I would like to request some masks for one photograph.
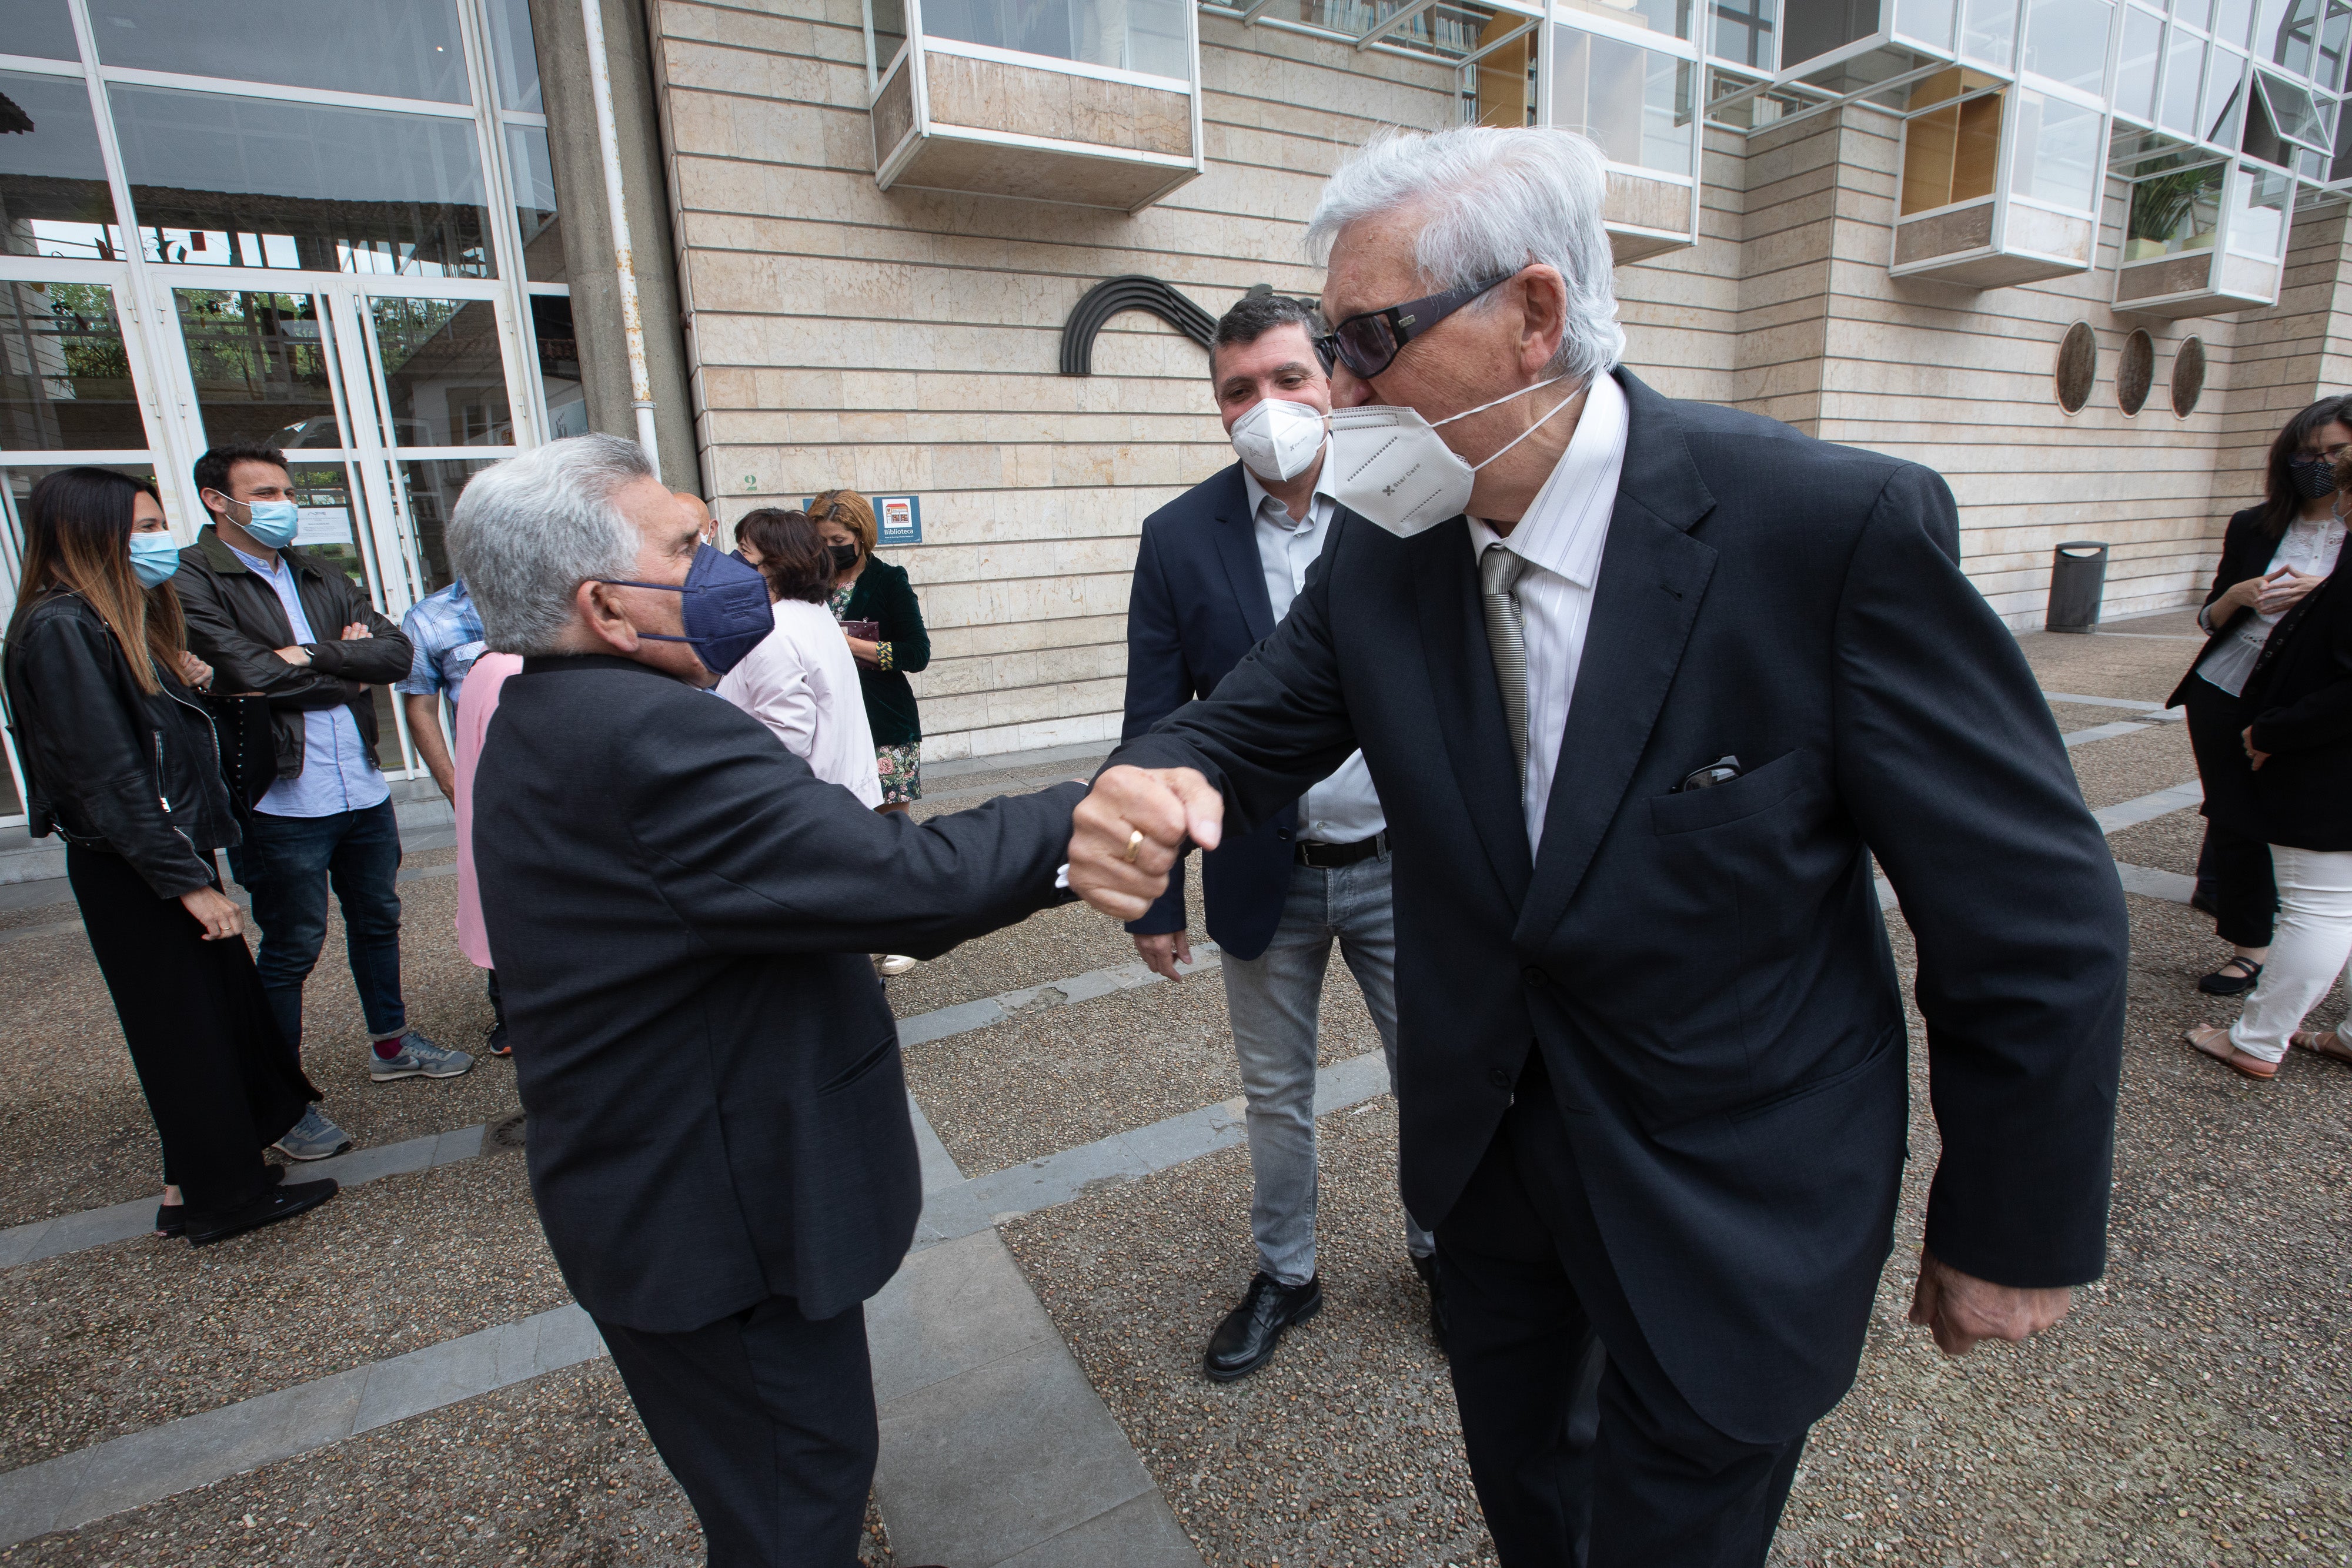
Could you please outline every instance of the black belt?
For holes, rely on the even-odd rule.
[[[1353,864],[1386,852],[1389,847],[1387,833],[1383,831],[1369,838],[1347,843],[1329,843],[1299,840],[1296,844],[1295,858],[1297,864],[1320,869],[1337,869]]]

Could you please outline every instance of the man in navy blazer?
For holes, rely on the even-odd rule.
[[[1103,847],[1245,832],[1360,747],[1388,812],[1395,866],[1402,1178],[1408,1206],[1437,1230],[1450,1360],[1470,1468],[1504,1568],[1754,1568],[1764,1562],[1809,1429],[1851,1386],[1895,1228],[1909,1126],[1906,1011],[1873,876],[1889,879],[1917,946],[1916,996],[1937,1132],[1911,1314],[1950,1353],[2046,1329],[2103,1266],[2126,967],[2126,923],[2114,864],[2017,643],[1958,567],[1953,497],[1925,467],[1816,441],[1761,416],[1664,398],[1621,369],[1600,151],[1571,131],[1479,128],[1379,137],[1332,178],[1307,235],[1328,253],[1334,489],[1347,509],[1284,623],[1209,695],[1118,750],[1076,812],[1070,884],[1108,913],[1132,919],[1158,887]],[[1597,1337],[1606,1353],[1589,1481],[1575,1467],[1570,1413],[1581,1352]]]
[[[1259,825],[1202,857],[1207,927],[1223,953],[1222,971],[1244,1091],[1254,1182],[1251,1218],[1258,1265],[1240,1302],[1216,1325],[1203,1356],[1204,1374],[1229,1382],[1265,1364],[1287,1327],[1318,1312],[1323,1301],[1316,1262],[1317,1160],[1314,1106],[1321,992],[1335,943],[1363,994],[1395,1078],[1394,932],[1386,822],[1361,756],[1352,756]],[[1193,698],[1208,695],[1286,614],[1328,538],[1338,509],[1321,478],[1330,384],[1312,345],[1308,307],[1260,287],[1234,305],[1218,323],[1210,350],[1211,386],[1221,418],[1243,458],[1146,518],[1131,591],[1124,738],[1135,739]],[[1191,960],[1181,861],[1165,894],[1128,927],[1145,963],[1173,981]],[[1432,1327],[1440,1333],[1430,1234],[1405,1216],[1407,1256],[1432,1292]]]

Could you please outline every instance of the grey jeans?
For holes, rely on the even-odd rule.
[[[1265,952],[1253,960],[1225,956],[1221,964],[1246,1100],[1246,1122],[1254,1179],[1252,1222],[1261,1270],[1286,1285],[1302,1284],[1316,1273],[1317,1165],[1315,1099],[1319,1008],[1333,939],[1361,990],[1381,1037],[1393,1092],[1396,1077],[1395,947],[1390,858],[1383,854],[1331,871],[1295,865],[1281,920]],[[1406,1215],[1407,1249],[1418,1257],[1433,1250],[1431,1234]]]

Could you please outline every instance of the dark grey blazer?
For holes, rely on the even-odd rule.
[[[1830,1408],[1851,1382],[1894,1226],[1908,1125],[1905,1009],[1872,881],[1874,851],[1915,933],[1941,1151],[1926,1218],[1927,1243],[1960,1270],[2015,1287],[2078,1284],[2101,1272],[2126,977],[2126,915],[2114,864],[2017,643],[1957,567],[1955,505],[1939,477],[1919,465],[1817,442],[1759,416],[1663,398],[1623,371],[1630,435],[1539,853],[1530,854],[1463,518],[1402,541],[1345,512],[1287,618],[1217,686],[1111,760],[1201,768],[1222,786],[1238,827],[1263,821],[1360,746],[1385,810],[1393,845],[1404,1203],[1441,1229],[1510,1102],[1531,1050],[1542,1051],[1612,1268],[1667,1373],[1706,1419],[1743,1440],[1783,1441]],[[1747,770],[1727,785],[1675,794],[1679,779],[1729,752]]]
[[[472,841],[487,932],[510,1024],[534,1197],[551,1247],[574,1295],[593,1317],[649,1332],[686,1332],[781,1294],[814,1320],[835,1315],[878,1291],[903,1258],[920,1208],[920,1186],[894,1024],[868,955],[881,950],[929,956],[1068,897],[1053,887],[1082,787],[1069,784],[919,822],[870,811],[847,791],[822,781],[741,710],[635,662],[590,656],[531,659],[503,686],[475,781]]]

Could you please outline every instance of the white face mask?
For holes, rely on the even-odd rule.
[[[1332,444],[1331,489],[1339,503],[1400,538],[1409,538],[1462,513],[1473,491],[1475,473],[1510,450],[1577,399],[1580,387],[1482,463],[1473,465],[1452,450],[1436,432],[1436,427],[1491,408],[1565,378],[1553,377],[1433,423],[1411,407],[1367,405],[1335,410],[1328,417]]]
[[[1308,470],[1325,441],[1324,414],[1311,406],[1291,401],[1264,398],[1237,420],[1230,432],[1230,439],[1243,463],[1263,480],[1286,483]]]

